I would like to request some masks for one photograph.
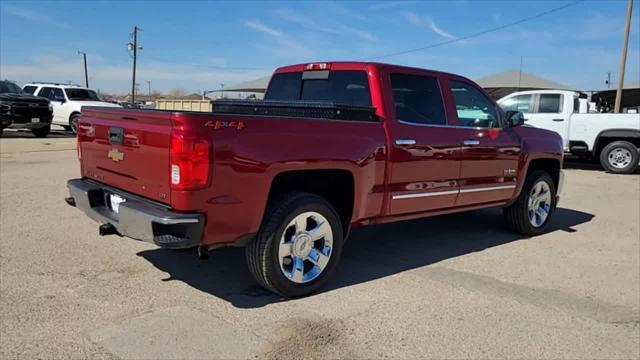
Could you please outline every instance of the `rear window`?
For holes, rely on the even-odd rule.
[[[368,80],[365,71],[329,71],[327,76],[303,76],[303,72],[283,73],[274,75],[265,96],[265,100],[271,100],[294,101],[298,100],[309,101],[329,101],[342,104],[368,107],[372,106]],[[315,73],[322,75],[320,71]],[[314,72],[306,72],[309,74]]]
[[[558,94],[541,94],[539,100],[538,113],[558,113],[562,112],[562,95]]]

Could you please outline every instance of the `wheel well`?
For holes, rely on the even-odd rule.
[[[315,194],[325,199],[335,208],[346,231],[350,223],[353,210],[354,200],[354,181],[353,176],[350,171],[344,170],[324,169],[322,170],[313,170],[291,171],[278,174],[273,181],[269,194],[269,204],[283,194],[294,191],[306,192]]]
[[[628,136],[630,137],[618,136],[602,136],[597,139],[594,155],[598,158],[603,149],[609,144],[616,141],[626,141],[632,144],[638,148],[640,148],[640,137]]]
[[[75,111],[71,113],[69,117],[69,122],[71,122],[71,118],[72,119],[74,115],[80,115],[81,113],[77,111]]]
[[[555,159],[535,159],[530,162],[528,169],[527,174],[528,175],[536,170],[543,170],[547,172],[551,177],[553,179],[555,188],[557,189],[559,184],[560,168],[560,161]]]

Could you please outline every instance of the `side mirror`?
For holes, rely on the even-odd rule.
[[[504,123],[505,128],[510,128],[523,125],[525,121],[523,113],[521,112],[509,110],[510,111],[506,111],[505,120],[505,125]]]

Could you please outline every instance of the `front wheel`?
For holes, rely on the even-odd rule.
[[[556,191],[554,182],[546,171],[535,170],[527,178],[519,196],[514,203],[503,209],[503,213],[508,226],[513,230],[523,235],[530,236],[538,235],[545,232],[547,226],[556,206]]]
[[[639,160],[639,155],[638,150],[634,144],[626,141],[615,141],[605,146],[600,155],[600,162],[603,168],[608,172],[620,174],[629,174],[635,172],[638,166]]]
[[[321,197],[311,194],[298,192],[289,194],[276,201],[269,211],[260,231],[254,241],[246,247],[246,258],[250,271],[261,286],[286,298],[304,296],[316,291],[327,282],[337,265],[341,254],[343,242],[343,232],[340,220],[334,208]]]
[[[50,125],[47,126],[39,128],[35,128],[31,130],[35,137],[42,138],[46,137],[50,132]]]

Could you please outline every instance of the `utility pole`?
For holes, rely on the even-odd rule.
[[[85,87],[89,88],[88,73],[87,68],[87,64],[86,53],[78,50],[78,54],[83,56],[84,64],[85,82]]]
[[[607,75],[606,85],[607,83],[607,89],[610,89],[611,81],[611,72],[608,72]]]
[[[622,96],[624,80],[626,60],[627,57],[628,43],[632,13],[633,0],[628,0],[625,32],[624,34],[622,50],[620,62],[619,76],[614,109],[614,113],[620,113],[621,109]]]
[[[151,81],[146,81],[148,85],[148,89],[149,101],[151,100]]]
[[[133,42],[128,43],[128,49],[133,52],[133,66],[132,81],[131,102],[133,103],[135,102],[136,82],[136,68],[137,54],[137,50],[142,50],[142,46],[138,47],[137,40],[137,34],[140,29],[136,26],[135,26],[132,34]]]
[[[221,90],[221,99],[224,99],[224,83],[222,83],[220,84]]]

